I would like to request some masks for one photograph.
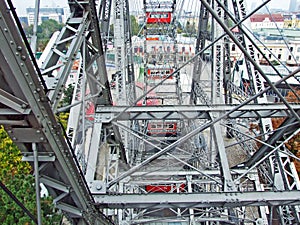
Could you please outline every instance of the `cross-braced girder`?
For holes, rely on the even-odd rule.
[[[246,10],[246,1],[224,0],[197,0],[197,21],[195,53],[183,53],[178,32],[182,13],[177,11],[186,7],[188,1],[163,0],[144,0],[141,5],[142,23],[140,28],[144,31],[141,35],[143,63],[139,64],[134,61],[134,46],[130,24],[132,1],[125,0],[79,1],[69,1],[71,16],[51,47],[40,68],[33,67],[26,41],[21,39],[11,15],[14,11],[10,1],[0,0],[6,8],[1,7],[0,28],[0,63],[0,122],[24,154],[24,159],[32,162],[34,157],[32,149],[33,143],[37,143],[40,180],[48,189],[57,207],[66,213],[72,224],[171,224],[270,224],[274,221],[284,224],[299,224],[299,178],[292,160],[300,160],[287,149],[290,140],[294,140],[299,133],[300,111],[299,104],[288,102],[283,95],[282,86],[296,95],[289,82],[300,73],[298,69],[285,76],[279,75],[278,82],[272,82],[259,66],[256,53],[260,52],[253,36],[246,25],[250,15]],[[79,60],[77,81],[71,106],[58,107],[67,80],[75,60]],[[231,66],[231,44],[240,49],[244,66],[243,70],[248,79],[248,92],[235,79],[236,71]],[[106,68],[105,55],[109,41],[114,42],[115,56],[115,86],[109,81],[113,76]],[[54,114],[71,108],[67,137],[63,136]],[[267,95],[272,90],[281,103],[268,102]],[[272,129],[272,119],[285,118],[279,127]],[[114,41],[109,36],[109,25],[114,25]],[[265,1],[259,8],[271,1]],[[70,137],[71,144],[65,141]],[[239,28],[235,34],[233,28]]]

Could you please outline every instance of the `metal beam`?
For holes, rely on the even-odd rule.
[[[258,149],[250,159],[249,158],[245,164],[245,165],[249,167],[253,166],[258,161],[266,155],[271,151],[274,150],[269,146],[277,145],[282,142],[285,141],[287,136],[295,131],[299,128],[299,124],[295,123],[296,122],[297,122],[296,118],[292,117],[291,117],[289,118],[288,118],[282,123],[280,127],[283,127],[283,129],[279,129],[277,130],[269,137],[268,142],[269,145],[262,145],[260,149]],[[300,114],[300,110],[298,110],[299,115]]]
[[[95,112],[102,114],[104,119],[103,122],[107,123],[113,120],[136,120],[159,119],[168,119],[172,120],[181,119],[210,119],[209,112],[229,113],[228,118],[264,118],[287,117],[292,116],[289,110],[284,104],[278,103],[280,104],[256,104],[244,105],[238,109],[231,111],[237,107],[237,105],[214,105],[213,107],[202,105],[177,105],[143,106],[142,108],[137,106],[133,106],[129,108],[125,106],[98,106]],[[300,108],[300,104],[289,104],[297,112]]]
[[[268,206],[291,205],[300,205],[300,191],[287,191],[275,192],[269,191],[271,192],[244,192],[214,193],[210,192],[202,193],[187,193],[175,194],[171,193],[167,194],[160,193],[150,194],[129,194],[107,195],[95,195],[94,197],[97,205],[102,208],[110,208],[114,209],[123,208],[159,208],[182,207],[186,208],[197,207],[222,207],[227,208],[247,206]]]
[[[60,126],[57,122],[49,101],[42,86],[36,71],[28,54],[28,50],[24,45],[24,40],[21,39],[19,32],[11,15],[5,0],[0,0],[0,42],[1,46],[0,53],[0,88],[6,91],[17,98],[27,102],[31,110],[29,115],[25,117],[28,124],[28,128],[34,128],[40,131],[45,141],[38,144],[41,151],[55,154],[55,160],[50,168],[45,167],[45,170],[40,171],[41,175],[46,174],[53,179],[55,179],[59,182],[71,187],[72,191],[69,197],[61,200],[60,205],[66,204],[78,209],[83,218],[87,224],[93,224],[100,222],[103,224],[112,224],[101,212],[96,210],[94,205],[92,204],[93,200],[83,176],[74,157],[72,150],[67,143],[65,138],[62,134]],[[33,151],[24,143],[18,143],[22,150],[28,152]],[[53,193],[60,194],[61,192],[53,189]],[[10,129],[11,127],[6,126],[5,129]],[[10,116],[5,118],[9,120]],[[25,141],[29,141],[27,138]]]
[[[205,0],[200,0],[201,2],[211,14],[215,19],[217,22],[224,30],[231,39],[239,48],[244,55],[251,63],[268,84],[271,88],[277,95],[280,99],[291,111],[291,112],[298,121],[300,121],[300,117],[293,109],[287,101],[282,95],[276,87],[277,86],[270,81],[270,80],[255,61],[247,51],[242,45],[232,32],[221,20],[218,16],[217,14]]]

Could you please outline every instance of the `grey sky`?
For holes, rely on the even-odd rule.
[[[270,8],[283,9],[288,9],[290,0],[272,0],[268,3],[268,7]],[[266,0],[246,0],[248,6],[252,6],[251,5],[253,2],[257,4],[257,6],[263,3],[264,2],[266,2]]]
[[[14,6],[16,7],[18,15],[24,15],[27,7],[34,7],[35,5],[35,0],[13,0]],[[268,7],[271,8],[284,9],[288,9],[290,0],[271,0],[269,4],[268,2]],[[58,6],[62,7],[67,6],[67,0],[59,0],[61,1],[53,0],[40,0],[42,8],[43,7],[47,6],[49,7],[53,7]],[[258,6],[260,4],[264,1],[262,0],[245,0],[249,8],[251,6],[253,2],[257,3]],[[129,0],[132,1],[138,1],[136,0]]]
[[[24,15],[26,11],[26,8],[33,7],[35,6],[35,0],[12,0],[13,3],[16,9],[18,14],[20,15]],[[59,0],[61,1],[53,0],[40,0],[41,7],[45,7],[46,6],[50,7],[54,7],[58,6],[63,7],[67,6],[67,0]]]

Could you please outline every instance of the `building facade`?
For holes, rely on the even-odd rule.
[[[282,14],[254,14],[254,15],[250,17],[251,27],[252,30],[261,29],[266,29],[277,28],[282,29],[284,26],[284,18]]]
[[[58,22],[59,23],[65,23],[69,15],[68,9],[66,8],[47,7],[45,8],[40,8],[39,13],[39,25],[44,21],[51,19],[52,19]],[[26,8],[26,13],[27,21],[29,26],[34,24],[35,12],[35,8]]]

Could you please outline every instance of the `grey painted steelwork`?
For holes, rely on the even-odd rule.
[[[49,101],[41,85],[26,48],[23,43],[11,14],[14,9],[9,7],[5,1],[1,1],[0,18],[0,38],[1,42],[0,59],[1,63],[0,70],[1,83],[0,86],[4,93],[8,93],[18,100],[14,103],[17,104],[21,101],[26,104],[22,104],[22,109],[30,109],[29,113],[23,114],[20,110],[18,115],[2,115],[2,118],[7,120],[5,128],[22,151],[28,152],[32,152],[30,143],[35,139],[38,150],[38,156],[40,151],[55,155],[55,162],[46,162],[40,161],[40,174],[47,183],[48,178],[53,181],[51,186],[47,186],[49,192],[54,197],[57,207],[65,211],[72,222],[76,224],[80,222],[83,224],[112,224],[109,220],[91,204],[94,201],[90,194],[85,180],[77,164],[72,151],[66,142],[61,132],[60,126],[56,120]],[[67,192],[62,192],[56,183],[59,183],[66,187]],[[25,138],[22,136],[29,130],[33,130],[32,135]],[[11,109],[9,104],[6,105],[2,103],[0,108],[7,109]],[[25,121],[20,124],[9,123],[10,120]],[[16,128],[20,131],[15,133]]]
[[[96,201],[99,207],[118,208],[145,208],[149,207],[154,208],[166,208],[171,206],[174,207],[223,207],[228,208],[244,206],[276,206],[289,205],[294,206],[299,205],[299,191],[287,191],[273,192],[232,192],[214,193],[170,194],[150,194],[146,195],[140,194],[121,194],[117,196],[115,195],[95,195]]]
[[[12,7],[1,7],[0,24],[0,122],[23,153],[24,159],[32,163],[34,159],[39,161],[39,181],[47,187],[57,207],[65,212],[72,224],[154,224],[158,221],[164,225],[170,222],[193,225],[200,224],[210,225],[221,224],[272,224],[275,220],[281,224],[299,224],[299,196],[300,184],[296,169],[289,158],[299,159],[286,150],[286,143],[297,135],[299,128],[300,105],[286,102],[277,87],[299,73],[299,69],[272,84],[263,73],[256,61],[254,53],[257,47],[250,38],[250,32],[243,29],[243,25],[252,13],[246,14],[245,1],[213,0],[201,0],[196,55],[189,61],[179,62],[177,44],[173,29],[171,33],[175,55],[172,62],[175,69],[169,77],[180,74],[187,67],[190,88],[187,92],[187,103],[181,86],[184,80],[180,77],[168,85],[162,85],[168,78],[153,85],[146,80],[149,89],[144,88],[140,97],[135,92],[132,52],[126,62],[121,60],[131,51],[131,31],[129,25],[129,0],[101,1],[98,13],[95,1],[72,1],[68,2],[72,13],[41,68],[47,87],[40,86],[43,78],[38,78],[39,69],[33,67],[34,59],[29,58],[30,50],[26,49],[11,17]],[[72,137],[72,147],[68,145],[54,116],[72,65],[78,56],[80,60],[78,84],[74,93],[76,102],[66,108],[77,109],[76,122],[70,126],[75,133]],[[116,41],[119,48],[117,65],[121,82],[118,95],[121,105],[113,105],[113,92],[110,88],[103,47],[107,44],[109,27],[112,22],[110,12],[113,5],[116,9]],[[254,91],[250,96],[231,80],[229,43],[235,43],[248,61],[247,72]],[[147,131],[147,123],[153,121],[180,121],[182,127],[175,136],[154,135]],[[182,13],[173,11],[179,2],[168,0],[154,1],[144,0],[145,4],[155,7],[154,12],[169,10],[173,13],[171,28],[176,28],[175,18]],[[174,104],[135,105],[141,100],[153,100],[156,96],[147,95],[164,86],[170,89],[171,85],[176,86],[174,90],[162,90],[169,95],[161,95],[166,102],[177,100]],[[275,91],[284,103],[270,104],[260,99],[270,90]],[[271,118],[287,117],[284,123],[275,130],[263,129],[270,125]],[[203,54],[210,48],[213,60],[204,61]],[[95,114],[85,115],[89,105],[95,106]],[[34,155],[31,148],[31,143],[36,143],[38,155]],[[236,37],[231,31],[235,27],[239,27],[240,34]],[[227,135],[229,130],[239,138],[233,139]],[[207,63],[210,69],[206,75],[202,70]],[[235,23],[233,27],[227,27],[229,18]],[[83,160],[78,163],[76,156],[79,151]],[[247,150],[244,141],[253,146]],[[0,0],[1,5],[6,6],[6,0]],[[263,78],[269,87],[263,87]],[[149,56],[145,48],[146,62]],[[161,28],[154,26],[159,33]],[[210,23],[211,30],[206,32]],[[58,74],[52,73],[59,68]],[[270,2],[266,1],[259,8]],[[155,31],[147,28],[147,32]]]
[[[101,27],[101,37],[102,37],[105,48],[106,50],[109,39],[109,29],[111,13],[111,8],[112,0],[101,0],[101,2],[99,8],[99,20]]]
[[[292,117],[292,115],[288,108],[283,104],[257,104],[243,105],[237,109],[238,105],[224,105],[216,105],[212,108],[207,106],[201,105],[162,106],[152,107],[154,106],[143,106],[143,111],[139,110],[142,108],[135,106],[128,108],[123,106],[107,107],[100,107],[95,110],[99,113],[103,115],[104,121],[106,123],[116,120],[133,120],[156,119],[209,119],[208,112],[213,112],[220,113],[221,116],[226,114],[226,118],[231,118],[235,119],[240,118],[269,118]],[[297,103],[292,106],[294,110],[298,111],[300,107]]]

